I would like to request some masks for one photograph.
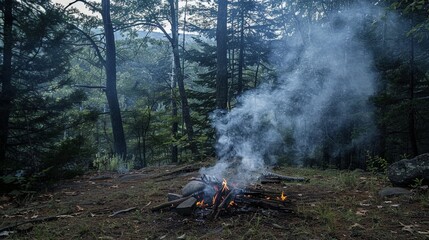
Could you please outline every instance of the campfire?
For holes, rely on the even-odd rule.
[[[288,212],[292,211],[291,204],[287,196],[284,191],[278,192],[264,190],[261,184],[272,183],[279,183],[282,181],[298,181],[300,182],[307,181],[307,179],[284,176],[267,172],[260,177],[260,184],[256,184],[245,186],[239,183],[230,182],[226,179],[219,180],[215,177],[206,175],[196,178],[192,178],[182,190],[182,194],[168,193],[168,201],[152,208],[152,212],[167,209],[174,210],[183,215],[193,215],[197,217],[215,219],[222,215],[231,215],[241,213],[254,212],[263,209],[268,209],[277,211]]]

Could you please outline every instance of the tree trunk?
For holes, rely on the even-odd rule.
[[[142,166],[143,168],[147,167],[147,149],[146,138],[146,134],[144,134],[142,138],[142,146],[143,162]]]
[[[216,89],[216,107],[219,109],[227,109],[228,93],[227,58],[227,4],[228,4],[227,0],[218,0],[217,26],[216,34],[217,50],[217,66]]]
[[[9,134],[9,120],[12,106],[12,102],[14,98],[15,93],[14,89],[12,85],[12,58],[13,38],[12,34],[13,20],[13,15],[12,11],[13,7],[13,0],[5,0],[3,4],[4,8],[3,13],[4,18],[3,23],[3,63],[1,75],[1,87],[2,91],[0,93],[0,169],[4,171],[7,164],[6,156],[7,146],[7,142]]]
[[[418,155],[417,139],[416,135],[415,122],[415,110],[413,100],[414,102],[414,87],[415,83],[414,62],[414,39],[411,35],[411,46],[410,67],[410,82],[409,86],[410,104],[410,108],[408,118],[408,126],[409,136],[413,157],[414,157]]]
[[[127,151],[121,115],[117,93],[116,84],[116,56],[115,41],[114,37],[113,28],[110,16],[110,0],[102,0],[102,15],[106,41],[106,59],[105,63],[106,75],[106,95],[108,102],[110,110],[110,115],[112,127],[113,136],[114,140],[114,153],[118,156],[122,158],[126,158]]]
[[[174,76],[176,77],[180,95],[182,108],[182,115],[185,125],[191,152],[193,153],[194,157],[198,156],[198,151],[195,144],[194,139],[194,135],[193,126],[190,114],[190,110],[185,89],[184,82],[184,76],[181,70],[181,64],[179,52],[179,48],[178,41],[179,43],[178,34],[178,20],[176,12],[177,7],[175,5],[174,0],[169,0],[171,16],[172,34],[171,43],[173,51],[174,72]]]
[[[258,60],[256,69],[255,73],[254,82],[254,88],[256,88],[258,83],[258,79],[259,69],[261,64],[260,62],[260,58],[258,54]]]
[[[176,94],[176,79],[174,76],[174,63],[172,68],[171,83],[171,95],[172,115],[172,136],[174,141],[178,140],[177,139],[178,125],[177,115],[178,115],[177,103]],[[174,142],[171,146],[171,162],[173,163],[177,163],[178,161],[178,148],[176,143]]]
[[[244,6],[241,6],[240,17],[240,34],[239,53],[238,72],[237,92],[237,95],[240,95],[242,93],[243,89],[243,78],[244,58]]]

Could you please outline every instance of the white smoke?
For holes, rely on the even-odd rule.
[[[277,52],[284,56],[278,71],[283,73],[276,83],[264,85],[241,96],[236,107],[226,114],[218,112],[212,115],[213,125],[217,130],[218,141],[216,146],[218,161],[214,167],[201,169],[201,173],[215,176],[219,178],[225,177],[237,182],[245,182],[254,181],[266,168],[266,164],[275,162],[278,156],[292,154],[299,165],[301,159],[314,156],[323,144],[323,140],[335,138],[340,129],[356,125],[369,127],[353,136],[353,143],[368,140],[373,132],[371,110],[368,99],[375,91],[374,82],[376,77],[372,65],[372,57],[359,38],[360,31],[368,19],[376,18],[377,10],[359,6],[340,12],[326,21],[303,27],[312,30],[305,42],[299,34],[286,37]],[[349,147],[345,144],[339,147]]]

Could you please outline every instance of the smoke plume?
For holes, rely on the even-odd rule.
[[[213,125],[217,132],[218,139],[216,146],[218,161],[214,167],[202,169],[200,173],[232,179],[236,182],[252,182],[265,171],[267,164],[275,163],[279,157],[289,156],[297,165],[306,159],[320,157],[330,138],[329,151],[332,156],[354,145],[368,143],[373,135],[372,109],[367,99],[375,92],[374,81],[376,77],[372,65],[372,57],[361,40],[361,31],[369,19],[377,18],[378,11],[360,6],[344,10],[329,18],[310,25],[302,26],[291,36],[286,37],[272,55],[282,56],[281,62],[276,59],[277,70],[281,75],[276,82],[264,85],[241,96],[235,108],[227,113],[215,112],[212,117]],[[349,136],[341,136],[345,129],[352,129]],[[346,139],[341,141],[335,139]]]

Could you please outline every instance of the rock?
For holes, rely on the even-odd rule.
[[[206,187],[206,185],[205,183],[200,181],[195,181],[195,180],[187,183],[182,189],[182,193],[183,197],[189,196],[196,192],[201,191]]]
[[[382,197],[387,197],[403,195],[408,195],[412,192],[404,188],[398,187],[386,187],[379,191],[379,196]]]
[[[387,174],[389,179],[393,185],[398,186],[407,186],[415,183],[415,179],[422,179],[426,182],[429,182],[429,153],[426,153],[411,159],[404,159],[394,163],[388,167]]]
[[[178,213],[185,216],[191,215],[196,204],[197,200],[196,198],[192,197],[190,197],[190,198],[178,205],[176,208],[177,213]]]

